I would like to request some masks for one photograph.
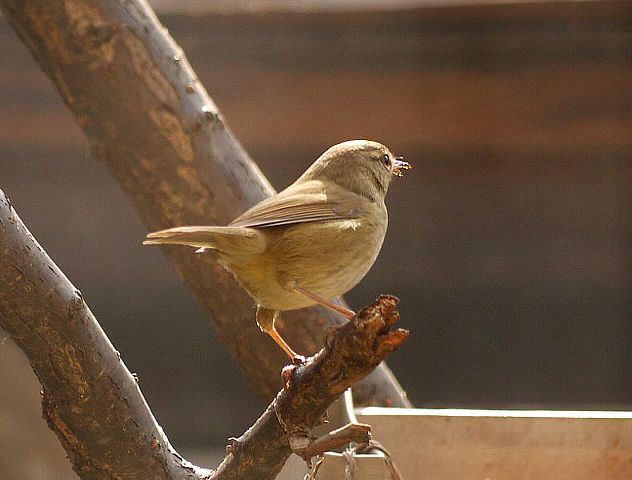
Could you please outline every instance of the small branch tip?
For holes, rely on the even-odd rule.
[[[303,433],[302,439],[303,445],[299,448],[294,448],[290,438],[290,445],[293,452],[298,455],[306,461],[308,461],[312,458],[323,454],[327,451],[331,451],[346,446],[351,443],[364,444],[369,444],[371,437],[371,426],[364,424],[355,424],[351,423],[317,438],[304,443],[305,438],[310,439]]]

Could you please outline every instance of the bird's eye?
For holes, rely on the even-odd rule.
[[[386,154],[382,157],[382,161],[384,165],[389,166],[390,166],[391,160],[389,155],[387,154]]]

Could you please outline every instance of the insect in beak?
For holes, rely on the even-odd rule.
[[[407,162],[405,162],[401,156],[399,156],[394,158],[393,165],[392,174],[401,177],[402,175],[402,171],[404,170],[408,170],[412,169],[412,166]]]

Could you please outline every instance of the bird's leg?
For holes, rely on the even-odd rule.
[[[283,349],[290,359],[294,362],[298,359],[302,358],[302,356],[296,353],[284,340],[280,335],[273,325],[269,330],[266,330],[266,333]]]
[[[278,314],[278,310],[267,309],[259,306],[256,313],[256,320],[258,325],[261,330],[269,335],[284,351],[294,363],[301,363],[304,361],[304,357],[296,353],[284,340],[275,328],[274,323]]]
[[[288,286],[291,290],[304,296],[329,309],[338,313],[350,320],[355,317],[355,312],[351,310],[341,306],[337,305],[330,301],[326,300],[311,292],[305,289],[294,284],[295,285]]]

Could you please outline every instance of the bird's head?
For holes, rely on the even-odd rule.
[[[383,200],[392,179],[396,176],[402,176],[402,171],[413,168],[402,157],[395,157],[387,147],[377,142],[365,140],[351,140],[333,146],[324,152],[305,173],[302,178],[309,179],[329,180],[353,192],[366,197],[374,201]]]

